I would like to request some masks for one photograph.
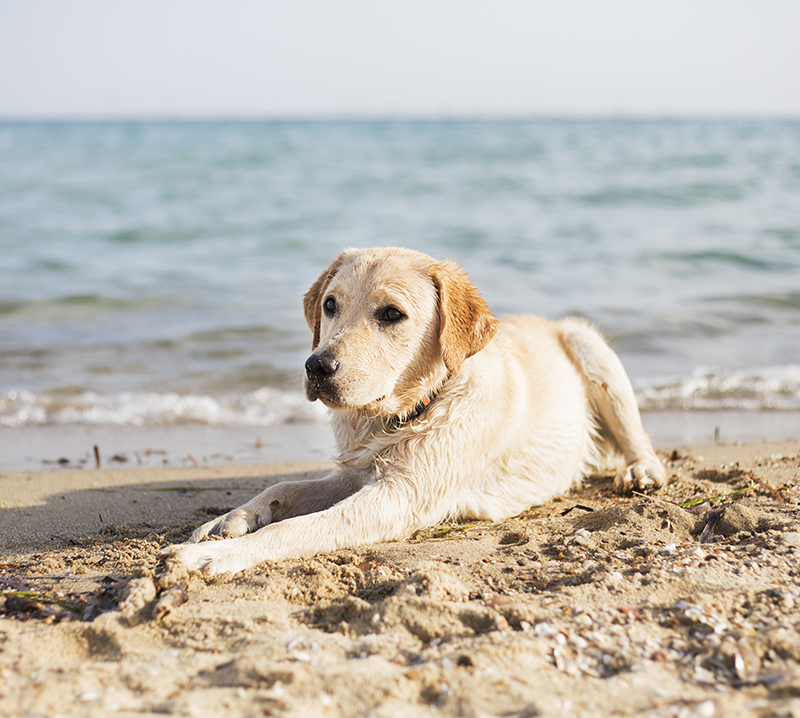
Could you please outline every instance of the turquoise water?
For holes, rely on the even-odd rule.
[[[535,313],[554,318],[576,313],[597,323],[612,340],[634,380],[643,409],[800,410],[800,122],[769,121],[555,121],[98,123],[0,125],[0,425],[209,423],[265,425],[320,416],[297,390],[310,339],[301,312],[301,295],[343,246],[401,245],[460,261],[498,314]]]

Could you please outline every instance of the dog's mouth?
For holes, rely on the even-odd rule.
[[[340,402],[336,393],[332,391],[330,387],[315,381],[307,380],[305,384],[305,391],[307,399],[312,402],[318,400],[332,408],[337,408]]]
[[[388,395],[383,395],[375,399],[362,403],[354,404],[342,398],[339,393],[330,387],[309,380],[306,384],[305,391],[307,399],[312,402],[318,400],[330,409],[339,410],[362,411],[366,412],[367,414],[380,413],[380,407],[386,400]]]
[[[307,389],[306,394],[309,401],[319,400],[326,406],[331,409],[340,410],[363,411],[369,414],[376,413],[380,413],[380,407],[386,399],[385,395],[365,403],[354,404],[344,401],[339,397],[323,391]]]

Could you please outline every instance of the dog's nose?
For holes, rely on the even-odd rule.
[[[332,355],[325,353],[320,354],[312,354],[305,363],[306,372],[309,378],[314,379],[324,379],[334,374],[339,367],[339,363]]]

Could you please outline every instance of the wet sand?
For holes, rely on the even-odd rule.
[[[3,453],[0,459],[0,471],[39,470],[55,466],[66,468],[95,468],[94,446],[98,447],[102,468],[188,467],[295,461],[320,461],[332,456],[334,449],[332,432],[324,422],[299,422],[265,427],[185,424],[152,426],[70,425],[31,426],[11,429],[0,428]],[[800,438],[800,412],[693,411],[685,412],[664,411],[642,413],[644,425],[656,446],[705,444],[715,442],[782,441]]]

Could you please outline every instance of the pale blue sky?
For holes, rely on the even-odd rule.
[[[0,0],[0,118],[204,117],[522,115],[800,115],[800,2],[793,0],[393,0]]]

